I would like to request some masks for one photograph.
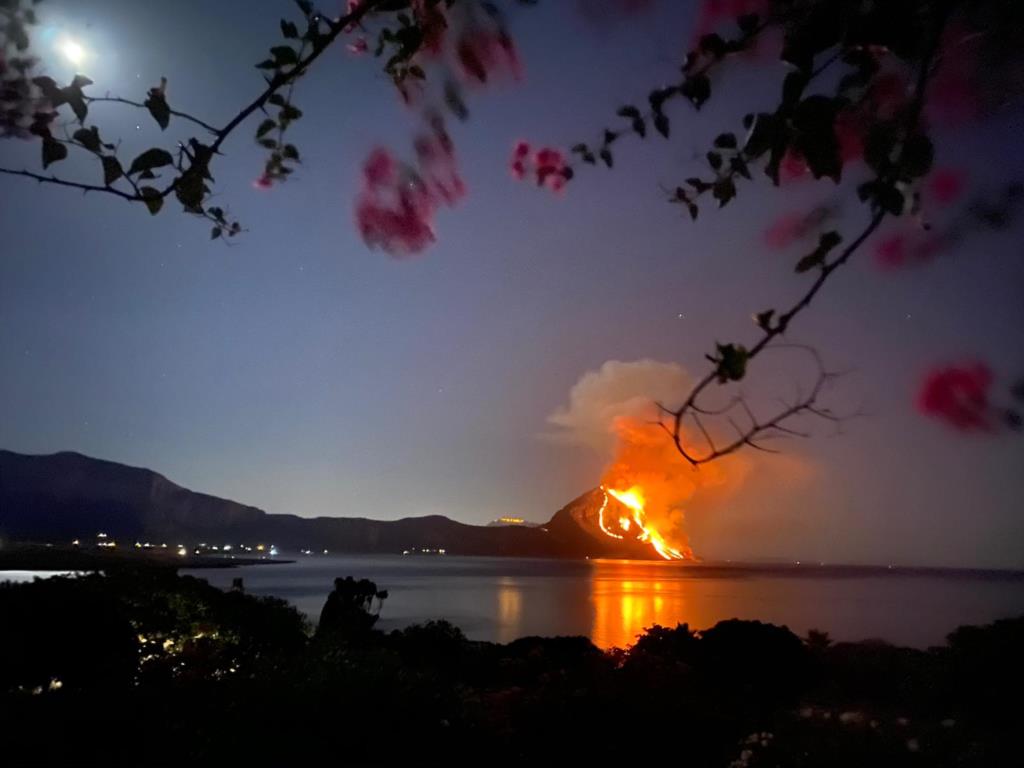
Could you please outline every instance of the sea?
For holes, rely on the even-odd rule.
[[[729,618],[754,619],[787,626],[802,637],[811,629],[824,630],[836,641],[882,640],[899,645],[923,648],[944,643],[946,635],[961,624],[985,624],[1000,618],[1024,615],[1024,572],[809,565],[682,564],[666,562],[606,560],[579,561],[445,556],[437,555],[353,556],[309,555],[290,562],[188,572],[224,589],[240,576],[248,593],[286,598],[315,622],[336,577],[369,578],[388,591],[377,627],[388,630],[442,618],[460,627],[469,638],[503,643],[525,636],[586,635],[602,648],[628,647],[647,626],[685,624],[701,630]]]
[[[812,629],[826,632],[835,641],[880,640],[898,645],[922,648],[943,644],[947,635],[959,625],[982,625],[1001,618],[1024,616],[1024,571],[1007,571],[791,564],[687,563],[611,560],[564,560],[423,555],[299,555],[294,561],[281,557],[263,564],[183,571],[227,590],[238,577],[249,594],[280,597],[292,603],[315,623],[336,577],[369,578],[387,592],[377,627],[387,631],[442,618],[458,626],[471,639],[505,643],[526,636],[584,635],[601,648],[629,647],[648,626],[687,624],[693,629],[704,629],[730,617],[781,624],[802,636]],[[0,581],[23,581],[65,574],[54,571],[0,571]]]

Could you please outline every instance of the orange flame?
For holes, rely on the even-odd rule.
[[[635,538],[640,541],[649,543],[661,557],[667,560],[695,559],[692,550],[685,546],[681,550],[671,546],[659,532],[647,519],[643,489],[637,484],[626,490],[618,490],[601,487],[605,494],[599,517],[599,521],[602,531],[612,537],[621,539],[625,536],[616,533],[607,528],[604,521],[604,513],[607,507],[609,496],[616,499],[632,512],[632,521],[627,517],[620,517],[618,522],[621,530],[628,533],[631,523],[635,523],[640,532]]]

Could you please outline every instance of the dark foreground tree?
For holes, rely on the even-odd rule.
[[[958,629],[945,646],[927,651],[893,647],[883,643],[804,643],[785,627],[732,619],[708,629],[651,627],[631,648],[604,652],[582,637],[522,638],[506,645],[470,641],[451,623],[434,622],[385,633],[373,629],[375,597],[355,579],[340,580],[350,618],[362,610],[361,633],[312,634],[294,609],[278,601],[216,590],[201,580],[164,573],[133,573],[57,579],[0,587],[0,716],[6,765],[72,765],[291,764],[298,761],[340,764],[458,764],[546,762],[682,762],[697,766],[986,766],[1016,764],[1024,618]]]

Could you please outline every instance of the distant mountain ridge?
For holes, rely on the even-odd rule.
[[[33,456],[0,449],[0,536],[19,541],[62,541],[91,537],[101,530],[118,539],[184,543],[273,543],[283,550],[327,549],[333,553],[399,553],[407,549],[445,549],[449,554],[497,556],[577,558],[590,557],[626,557],[645,560],[656,556],[647,545],[613,539],[600,533],[595,520],[604,495],[598,488],[587,492],[556,512],[547,524],[536,527],[467,525],[436,514],[390,521],[343,517],[304,518],[289,514],[270,514],[258,508],[183,488],[154,471],[68,452]]]

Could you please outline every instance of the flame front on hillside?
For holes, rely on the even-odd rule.
[[[643,490],[640,486],[633,486],[626,490],[617,490],[601,486],[605,496],[599,514],[599,526],[605,534],[614,538],[623,539],[629,534],[638,541],[650,543],[654,550],[665,560],[695,560],[692,550],[687,545],[677,548],[669,545],[664,536],[647,520]],[[620,516],[616,522],[620,533],[607,526],[605,518],[610,498],[615,499],[629,510],[629,515]],[[635,522],[636,530],[630,533]]]

